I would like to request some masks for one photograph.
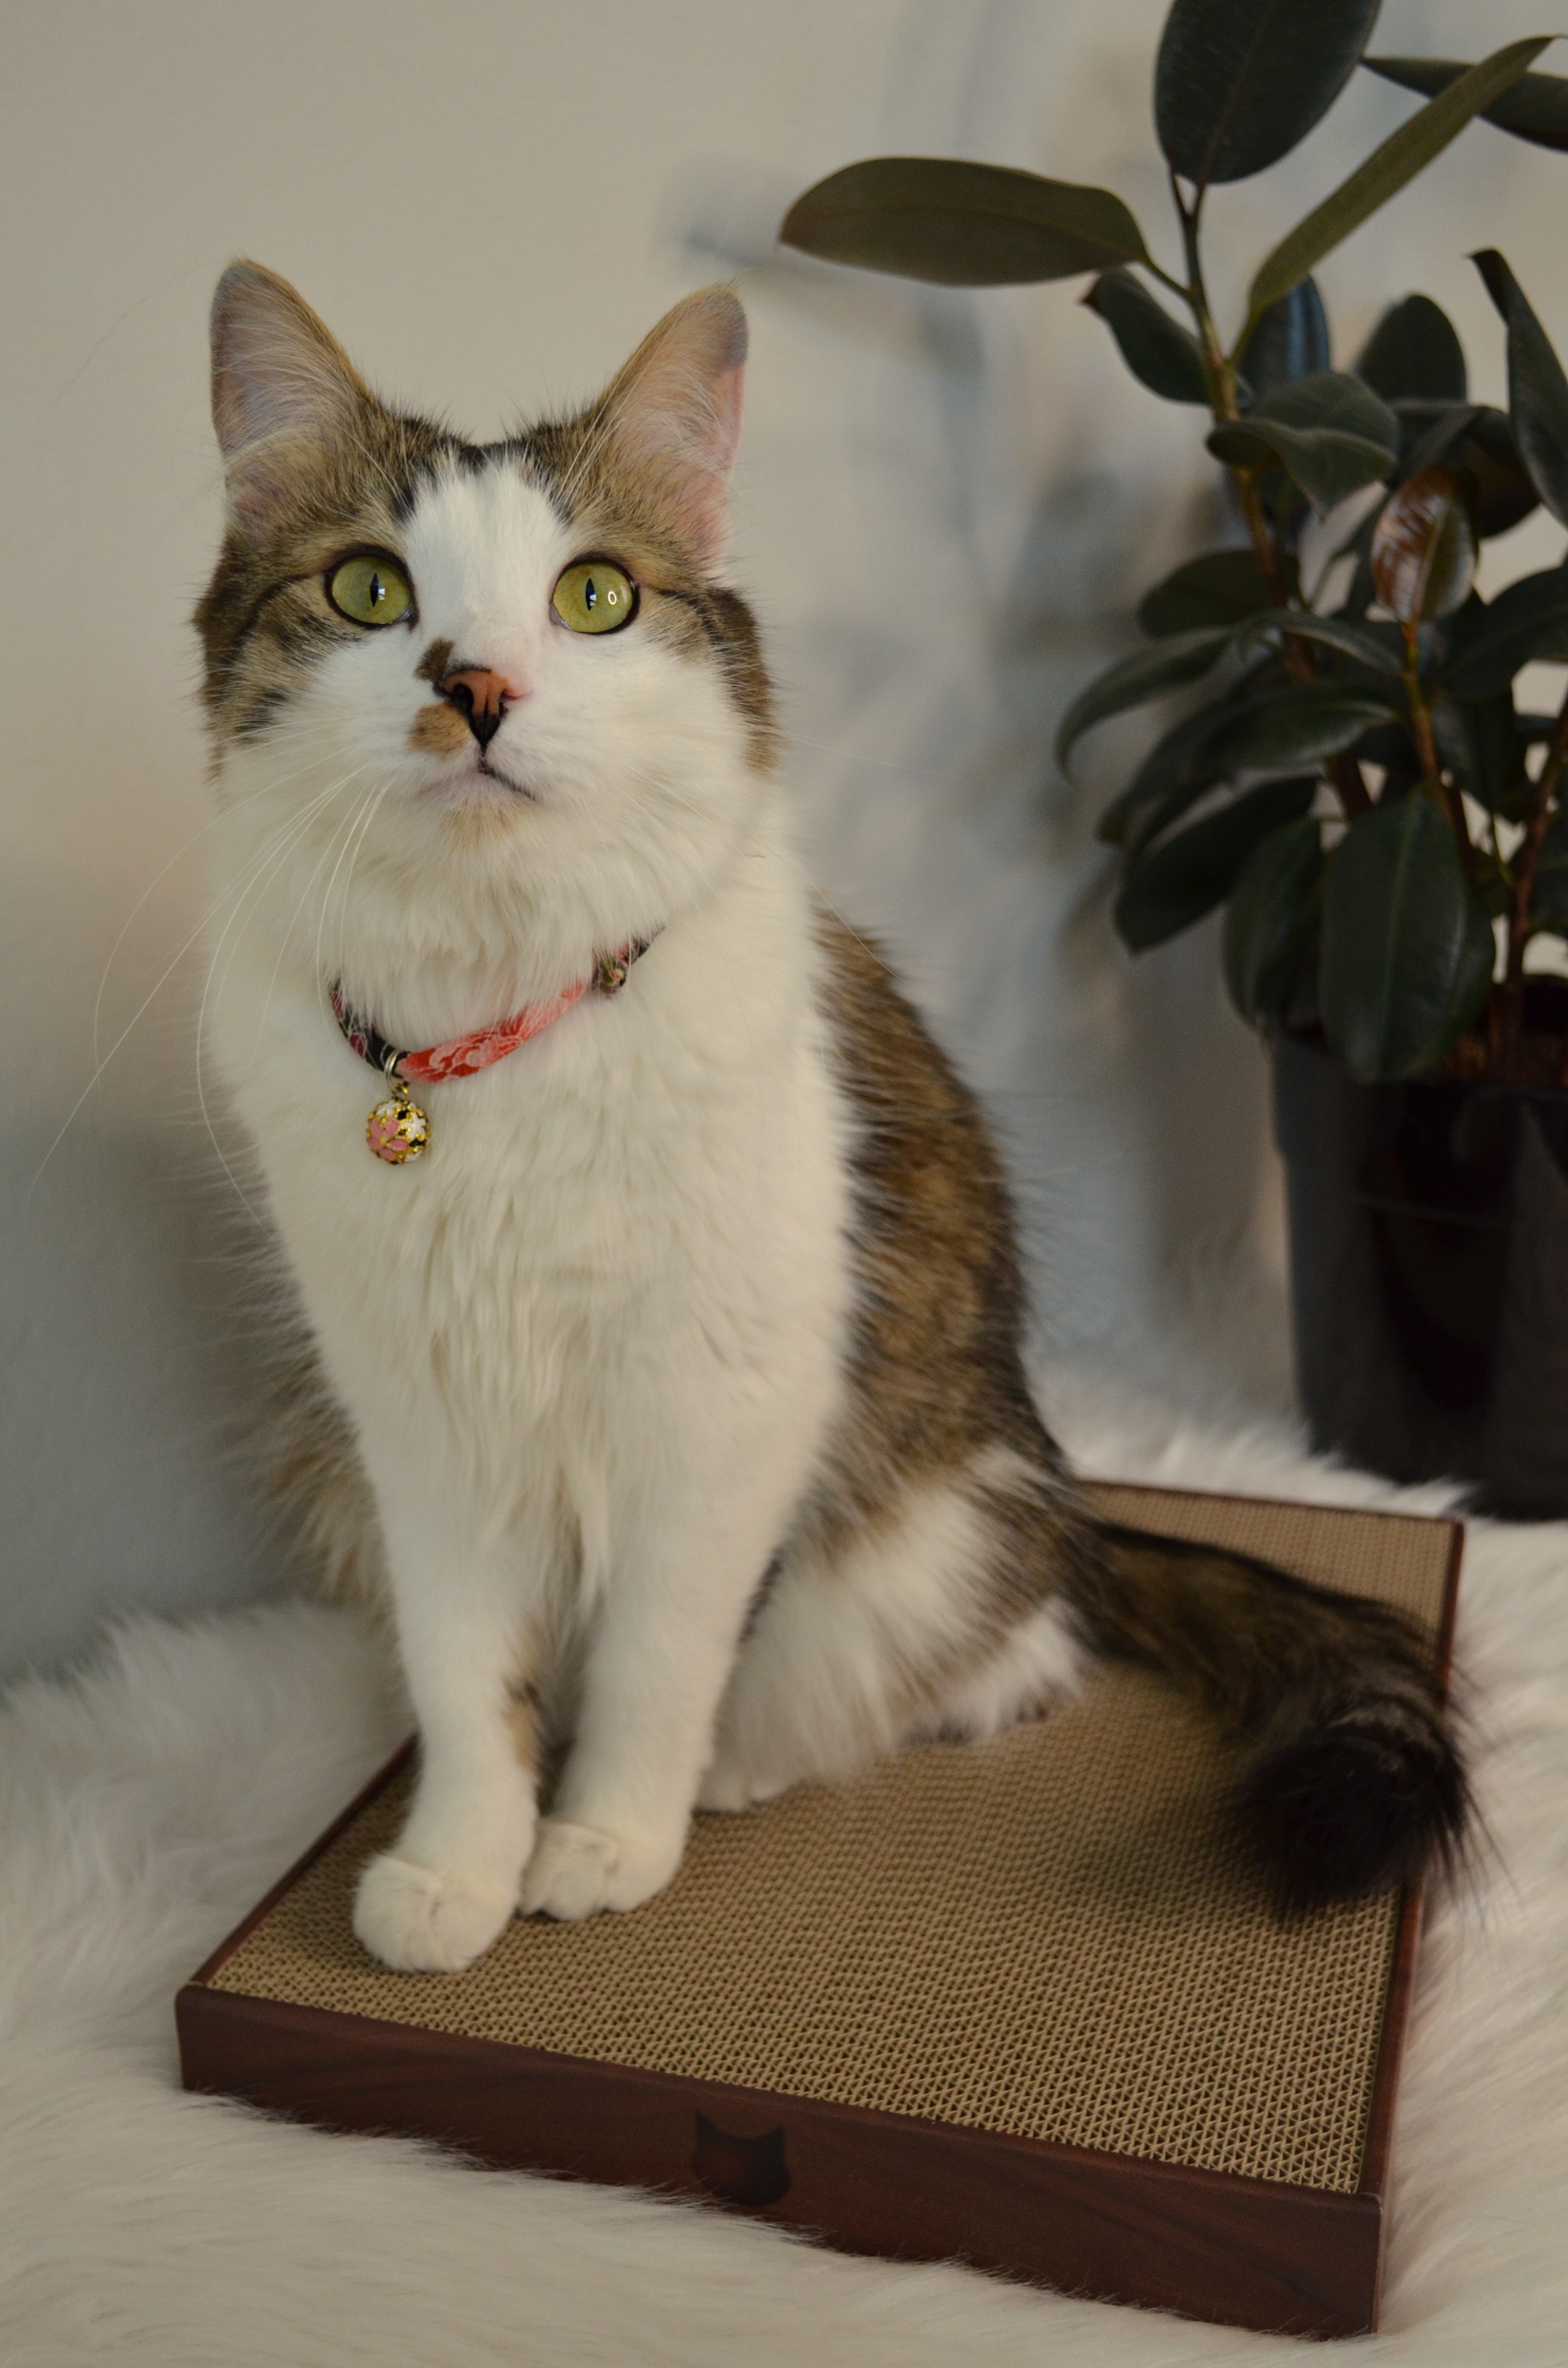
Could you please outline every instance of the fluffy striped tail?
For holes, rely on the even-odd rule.
[[[1246,1554],[1107,1523],[1095,1524],[1098,1549],[1072,1583],[1075,1612],[1092,1650],[1163,1671],[1211,1714],[1243,1749],[1237,1804],[1289,1914],[1416,1879],[1433,1859],[1452,1860],[1462,1839],[1469,1804],[1465,1774],[1425,1640],[1403,1616],[1378,1603],[1317,1588]]]

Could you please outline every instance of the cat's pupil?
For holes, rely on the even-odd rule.
[[[584,589],[585,607],[591,612],[597,603],[597,586],[593,578],[589,576],[585,582]]]
[[[371,607],[379,605],[385,597],[385,590],[378,573],[373,572],[369,584],[369,597]]]

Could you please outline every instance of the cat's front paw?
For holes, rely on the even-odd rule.
[[[514,1897],[461,1872],[435,1872],[387,1852],[369,1862],[360,1878],[353,1918],[355,1934],[369,1952],[392,1970],[456,1972],[465,1969],[496,1939],[514,1911]]]
[[[535,1849],[522,1881],[520,1903],[524,1914],[540,1912],[561,1920],[578,1920],[602,1910],[626,1910],[637,1906],[667,1884],[680,1861],[681,1846],[678,1840],[673,1850],[642,1838],[634,1839],[559,1819],[546,1818],[540,1825]]]

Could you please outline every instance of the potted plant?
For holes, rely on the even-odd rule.
[[[805,192],[782,224],[784,241],[820,256],[955,286],[1094,277],[1083,301],[1106,323],[1129,369],[1155,395],[1208,410],[1207,449],[1228,474],[1235,541],[1196,556],[1146,593],[1138,614],[1145,641],[1074,699],[1056,734],[1061,764],[1100,721],[1182,689],[1187,700],[1099,821],[1119,854],[1116,926],[1136,953],[1225,905],[1224,972],[1235,1005],[1273,1046],[1277,1132],[1289,1176],[1298,1372],[1315,1441],[1403,1479],[1459,1474],[1494,1509],[1524,1515],[1568,1514],[1568,984],[1540,966],[1547,940],[1568,939],[1568,700],[1555,716],[1518,711],[1514,678],[1532,660],[1568,661],[1568,564],[1525,576],[1485,603],[1473,587],[1479,547],[1541,505],[1568,524],[1568,382],[1527,296],[1497,252],[1473,257],[1506,332],[1509,412],[1471,402],[1459,336],[1435,302],[1415,294],[1391,305],[1351,369],[1335,369],[1312,269],[1478,116],[1540,146],[1568,149],[1568,80],[1529,71],[1548,40],[1520,40],[1474,65],[1364,55],[1379,0],[1174,0],[1154,66],[1154,119],[1179,226],[1185,274],[1165,270],[1114,193],[986,165],[893,157],[854,164]],[[1258,265],[1240,330],[1227,345],[1210,310],[1201,226],[1210,188],[1262,172],[1294,147],[1326,112],[1358,63],[1427,100]],[[1328,559],[1304,570],[1303,529],[1327,519]]]

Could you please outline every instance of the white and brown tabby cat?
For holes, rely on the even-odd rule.
[[[746,335],[741,306],[720,288],[681,303],[585,411],[484,447],[381,404],[299,295],[246,262],[224,274],[213,307],[213,402],[229,499],[222,556],[199,610],[230,913],[212,1035],[299,1289],[313,1377],[293,1398],[292,1458],[338,1561],[381,1567],[423,1742],[416,1799],[396,1848],[365,1871],[355,1918],[362,1942],[396,1968],[466,1966],[519,1907],[567,1918],[638,1906],[672,1878],[694,1805],[736,1810],[807,1778],[839,1777],[922,1735],[986,1736],[1060,1698],[1094,1655],[1126,1655],[1167,1672],[1236,1738],[1240,1802],[1288,1907],[1408,1876],[1460,1831],[1464,1780],[1417,1643],[1394,1617],[1227,1554],[1145,1541],[1092,1520],[1036,1414],[1020,1365],[1020,1289],[1008,1195],[980,1113],[872,951],[822,909],[797,858],[755,623],[722,573]]]

